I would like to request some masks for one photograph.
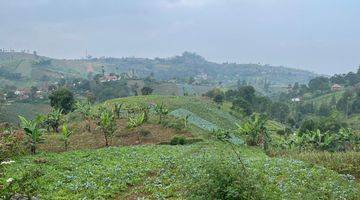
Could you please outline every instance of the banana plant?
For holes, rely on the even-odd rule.
[[[59,127],[61,123],[62,117],[62,109],[53,109],[47,116],[47,120],[46,118],[45,122],[48,127],[53,129],[54,132],[58,133],[59,131]]]
[[[64,123],[61,130],[61,139],[64,143],[65,150],[67,151],[69,143],[70,137],[71,136],[73,132],[71,131],[66,123]]]
[[[117,118],[118,120],[120,118],[120,114],[122,109],[122,105],[124,104],[120,103],[115,103],[113,109],[113,111],[115,115]]]
[[[33,120],[29,120],[22,116],[18,116],[20,120],[21,126],[25,132],[25,133],[29,140],[30,146],[30,151],[32,154],[36,154],[37,145],[40,143],[42,143],[44,140],[43,136],[44,130],[40,126],[44,120],[44,116],[40,115],[35,119]]]
[[[108,110],[102,110],[100,114],[98,125],[98,129],[99,127],[102,131],[104,135],[105,142],[105,146],[108,147],[109,145],[109,138],[112,137],[112,136],[116,130],[116,121],[114,116],[112,112]]]
[[[134,128],[142,125],[145,121],[145,113],[143,113],[139,115],[134,117],[129,117],[129,121],[127,125],[127,126],[129,129],[133,129]]]
[[[314,131],[309,131],[305,134],[302,135],[303,142],[302,145],[311,144],[312,144],[314,148],[324,150],[330,148],[331,143],[335,140],[335,138],[331,133],[327,132],[323,133],[318,129]]]
[[[241,125],[237,124],[236,123],[237,128],[236,133],[240,135],[244,135],[248,137],[248,144],[256,146],[256,145],[263,146],[265,150],[266,148],[267,150],[270,141],[270,137],[268,129],[267,130],[266,125],[267,119],[264,117],[256,114],[251,117],[251,118]]]
[[[144,116],[144,118],[143,122],[147,122],[149,118],[149,114],[150,110],[149,106],[145,105],[143,106],[141,106],[140,109]]]
[[[156,113],[158,114],[159,118],[159,124],[162,124],[164,116],[168,114],[169,111],[163,103],[159,104],[156,104],[155,108],[154,108]]]
[[[187,128],[190,116],[192,115],[189,114],[187,115],[184,117],[183,116],[184,127]]]
[[[76,109],[82,116],[85,119],[86,123],[86,130],[89,132],[91,132],[91,120],[93,117],[93,110],[91,104],[89,102],[83,103],[79,101],[76,104]]]

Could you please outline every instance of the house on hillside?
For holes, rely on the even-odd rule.
[[[334,84],[333,86],[332,84],[331,91],[336,92],[337,91],[341,91],[342,90],[342,86],[338,84]]]
[[[296,98],[292,98],[291,101],[294,102],[300,102],[301,100],[301,98],[299,97],[294,97]]]
[[[17,98],[21,100],[28,99],[30,96],[30,90],[28,89],[19,89],[14,92],[14,93],[17,97]]]
[[[115,81],[119,80],[119,77],[115,75],[106,75],[100,78],[100,82],[108,82]]]

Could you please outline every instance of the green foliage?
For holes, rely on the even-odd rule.
[[[315,150],[338,151],[343,151],[356,150],[359,145],[360,137],[355,134],[351,129],[342,128],[337,132],[328,132],[330,131],[323,132],[318,129],[314,131],[307,131],[306,133],[293,135],[293,137],[288,139],[289,145],[295,145],[298,149],[303,150]]]
[[[23,144],[23,139],[18,132],[15,132],[12,127],[7,127],[4,129],[0,130],[0,162],[7,159],[12,157],[21,155],[26,154],[26,150]]]
[[[304,133],[308,131],[315,131],[318,129],[323,132],[330,132],[334,133],[339,131],[341,128],[345,128],[348,126],[342,115],[337,113],[334,113],[328,117],[316,117],[314,116],[305,118],[302,122],[299,129],[300,134]]]
[[[176,136],[172,138],[170,142],[170,145],[185,145],[186,143],[186,138],[181,136]]]
[[[30,150],[33,155],[34,153],[35,155],[36,151],[37,144],[43,142],[44,138],[43,137],[43,133],[44,131],[40,126],[44,120],[44,117],[42,116],[38,116],[36,119],[32,120],[28,120],[25,118],[21,116],[19,116],[19,118],[21,122],[21,126],[25,132],[29,140],[30,146]]]
[[[330,152],[323,151],[319,152],[307,152],[292,154],[289,156],[292,158],[303,161],[312,163],[326,167],[326,168],[334,170],[350,178],[360,178],[360,152],[351,151],[347,152]],[[349,177],[349,175],[355,176],[353,177]]]
[[[153,89],[149,87],[146,86],[142,88],[141,91],[142,95],[150,95],[153,91]]]
[[[98,121],[98,126],[101,130],[104,136],[105,142],[105,146],[108,147],[109,145],[109,138],[113,135],[116,130],[116,121],[114,116],[112,112],[106,109],[100,109],[100,111]]]
[[[82,114],[83,119],[85,119],[87,123],[86,125],[88,132],[91,132],[91,124],[90,126],[91,120],[94,116],[94,112],[92,107],[90,103],[90,102],[83,103],[79,101],[75,103],[75,106],[77,111]]]
[[[59,88],[59,89],[53,92],[49,97],[51,106],[57,109],[61,109],[65,114],[70,112],[74,110],[74,106],[75,102],[73,94],[71,91],[65,88]]]
[[[180,131],[184,129],[185,128],[183,122],[182,124],[181,120],[174,119],[171,119],[167,120],[163,120],[162,124],[161,125],[165,127],[174,129],[178,131]]]
[[[62,110],[60,109],[53,109],[47,116],[44,123],[49,127],[47,128],[52,128],[54,132],[57,132],[58,134],[59,130],[58,129],[61,123],[62,117]]]
[[[64,143],[64,147],[66,151],[68,148],[70,137],[71,136],[73,132],[71,131],[66,123],[64,123],[61,130],[61,139]]]
[[[271,140],[269,131],[266,126],[267,120],[268,119],[264,116],[260,115],[253,115],[252,117],[241,125],[236,124],[238,125],[237,133],[240,135],[245,135],[246,137],[246,141],[249,145],[258,146],[262,146],[266,152],[268,150],[269,146]]]
[[[17,158],[11,166],[5,168],[5,176],[0,178],[0,183],[4,183],[10,176],[16,180],[22,175],[18,172],[28,171],[28,169],[41,165],[42,175],[35,181],[41,189],[37,191],[37,197],[41,199],[52,199],[56,198],[69,199],[125,199],[131,197],[150,199],[211,199],[218,194],[225,194],[230,198],[238,197],[238,194],[249,195],[263,199],[312,199],[316,197],[320,199],[327,199],[331,197],[335,199],[357,199],[359,189],[355,181],[347,179],[333,171],[328,169],[296,160],[277,158],[268,158],[260,151],[253,148],[237,147],[241,154],[249,172],[245,176],[230,146],[214,141],[210,143],[198,143],[191,145],[152,145],[129,147],[117,147],[59,153],[49,153],[32,156]],[[38,164],[33,161],[39,157],[48,160],[43,164]]]
[[[159,117],[159,123],[161,124],[163,121],[164,116],[166,116],[169,112],[168,108],[162,103],[160,104],[156,104],[154,109],[156,113]]]
[[[0,198],[3,199],[31,199],[36,198],[36,196],[41,190],[41,185],[38,180],[45,174],[38,168],[31,168],[25,167],[27,168],[24,168],[19,176],[15,178],[11,178],[7,180],[7,183],[1,191],[0,189]]]
[[[133,117],[129,117],[129,120],[127,126],[128,128],[132,129],[142,125],[145,121],[145,113],[142,113],[138,115]]]
[[[189,114],[183,117],[184,127],[187,128],[189,121],[189,119],[191,115]]]
[[[308,85],[309,85],[309,88],[313,91],[320,91],[322,92],[330,90],[330,82],[329,78],[325,77],[320,77],[322,76],[318,77],[317,77],[311,80],[310,81]]]
[[[122,109],[122,105],[124,104],[119,103],[115,103],[113,108],[113,112],[118,119],[120,118],[121,111]]]
[[[170,112],[170,115],[174,116],[180,119],[184,119],[187,118],[188,123],[192,124],[202,129],[210,132],[219,128],[219,127],[212,123],[202,118],[187,110],[181,108]]]
[[[235,162],[219,158],[217,158],[210,160],[204,160],[204,167],[203,171],[206,176],[194,178],[194,182],[189,187],[193,199],[227,199],[231,200],[246,199],[263,199],[263,195],[261,189],[255,184],[259,180],[252,177],[245,173],[243,169]]]

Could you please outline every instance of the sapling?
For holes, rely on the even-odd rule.
[[[21,126],[25,132],[29,140],[30,146],[30,150],[32,154],[36,154],[37,144],[43,142],[44,140],[43,136],[44,128],[43,130],[40,126],[41,124],[44,120],[44,116],[40,115],[35,119],[33,120],[29,120],[22,116],[19,116],[20,122],[21,122]]]
[[[61,130],[61,139],[64,143],[65,150],[66,150],[67,152],[68,148],[70,137],[71,136],[73,132],[71,131],[66,123],[64,123]]]

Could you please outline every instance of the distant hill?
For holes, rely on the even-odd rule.
[[[157,58],[153,59],[141,58],[109,58],[73,59],[69,60],[63,59],[55,59],[26,53],[12,52],[0,52],[0,85],[11,84],[19,86],[33,85],[54,78],[59,78],[63,76],[78,77],[86,78],[89,72],[94,72],[92,74],[101,73],[103,68],[106,73],[114,73],[118,74],[131,72],[140,77],[145,77],[153,73],[155,78],[162,80],[169,80],[175,78],[186,80],[191,77],[208,80],[213,83],[234,84],[239,80],[254,84],[262,84],[269,83],[273,85],[282,86],[295,82],[306,83],[312,78],[318,75],[311,72],[303,70],[265,65],[253,64],[245,64],[225,63],[221,64],[205,60],[204,58],[194,53],[184,52],[181,56],[177,56],[169,58]]]

